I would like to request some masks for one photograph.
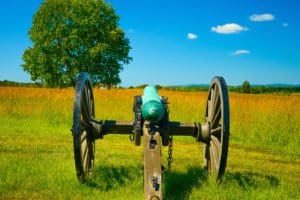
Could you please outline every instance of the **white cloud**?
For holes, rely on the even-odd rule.
[[[259,22],[266,21],[271,21],[275,19],[274,15],[266,13],[267,14],[254,14],[250,16],[250,20],[253,21]]]
[[[227,23],[229,24],[220,25],[211,28],[211,31],[214,32],[221,34],[234,34],[242,32],[240,31],[245,31],[249,30],[247,27],[243,27],[238,24],[234,23]]]
[[[237,56],[237,55],[246,54],[250,54],[250,51],[248,50],[240,49],[242,50],[237,50],[232,53],[232,55]]]
[[[188,39],[193,40],[198,38],[198,36],[196,34],[192,33],[188,33],[187,36]]]
[[[285,22],[285,23],[282,24],[283,27],[288,27],[289,24]]]

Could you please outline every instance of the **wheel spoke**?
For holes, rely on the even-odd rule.
[[[81,104],[82,102],[82,114],[83,120],[87,123],[89,123],[89,113],[87,105],[86,94],[87,93],[83,92],[83,98]]]
[[[216,151],[216,149],[212,141],[210,143],[210,157],[211,167],[213,171],[213,172],[217,171],[218,167],[217,168],[218,164],[218,155]]]
[[[81,146],[82,150],[81,148],[82,154],[82,161],[84,172],[85,173],[86,171],[87,164],[86,166],[86,164],[89,151],[88,150],[87,140],[84,140],[84,141]]]
[[[90,109],[89,107],[90,113],[90,120],[94,119],[94,107],[93,109],[94,102],[92,98],[90,98],[90,104],[89,105]]]
[[[213,109],[214,99],[215,93],[215,89],[212,87],[211,89],[210,98],[208,102],[208,119],[210,122],[213,116]]]
[[[90,87],[87,87],[88,97],[89,112],[89,117],[91,120],[92,116],[92,107],[93,105],[91,92]]]
[[[213,101],[212,110],[212,114],[211,121],[213,121],[216,117],[218,110],[220,107],[220,95],[218,87],[216,86],[214,99]]]
[[[89,166],[88,165],[89,156],[89,152],[88,148],[86,148],[85,153],[83,158],[83,162],[84,174],[86,174],[88,170]]]
[[[84,140],[85,142],[87,138],[87,132],[84,130],[82,133],[80,138],[81,146],[81,147],[85,146],[83,144]],[[85,143],[85,145],[86,145],[86,144]]]
[[[216,109],[217,104],[218,106],[219,101],[219,97],[220,97],[219,93],[218,88],[219,87],[215,86],[213,99],[212,112],[214,113]]]
[[[85,103],[86,106],[88,115],[87,115],[90,120],[91,109],[90,111],[90,107],[91,104],[90,99],[90,93],[89,88],[87,84],[85,84],[85,90],[84,88],[85,96],[85,101],[86,105]]]
[[[219,106],[216,111],[216,113],[214,113],[214,116],[211,122],[211,127],[214,128],[219,124],[221,117],[221,107]]]
[[[94,104],[91,92],[91,90],[88,84],[86,84],[85,87],[85,94],[87,111],[88,115],[87,113],[88,119],[89,121],[94,118],[94,110],[93,108]]]
[[[211,100],[208,100],[207,105],[207,114],[206,118],[208,118],[205,120],[210,121],[212,113],[211,111],[211,107],[212,103]]]
[[[81,141],[80,139],[81,144],[82,144],[86,141],[88,136],[86,135],[88,134],[83,134],[84,133],[86,133],[86,131],[84,130],[82,134],[81,137]]]
[[[221,140],[221,136],[222,126],[219,125],[219,126],[213,129],[211,129],[211,134],[217,138],[219,139],[217,140]]]
[[[213,168],[217,171],[218,171],[220,162],[220,144],[217,139],[213,136],[211,138],[210,147],[212,155],[211,154],[211,159],[214,165],[213,165],[214,167]]]
[[[218,155],[218,157],[220,157],[219,154],[220,156],[221,148],[221,142],[217,137],[213,136],[212,135],[211,140],[216,148]]]

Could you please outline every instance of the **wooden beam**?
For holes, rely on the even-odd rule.
[[[160,146],[161,148],[160,133],[156,130],[151,128],[151,126],[149,122],[145,122],[143,127],[144,141],[144,188],[145,200],[162,200],[162,186],[161,163],[161,153]]]

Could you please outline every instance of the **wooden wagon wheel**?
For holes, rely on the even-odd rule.
[[[209,141],[204,145],[204,165],[209,172],[209,174],[213,176],[219,181],[225,171],[227,159],[229,139],[229,107],[228,92],[225,80],[221,77],[214,77],[211,83],[209,90],[205,117],[206,123],[210,124],[209,125],[210,133]]]
[[[73,112],[73,125],[72,129],[73,135],[73,139],[74,155],[77,177],[81,182],[85,182],[90,177],[93,168],[95,151],[95,143],[93,137],[92,131],[91,120],[94,119],[94,101],[92,87],[89,77],[87,73],[79,73],[76,84],[75,98]]]

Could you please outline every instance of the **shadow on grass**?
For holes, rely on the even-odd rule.
[[[99,166],[94,168],[93,178],[85,184],[89,187],[99,189],[103,191],[108,191],[131,184],[137,181],[143,180],[143,169],[137,166],[136,167],[112,166]],[[171,172],[170,174],[164,176],[164,193],[165,199],[182,200],[186,198],[191,190],[194,186],[198,186],[207,181],[207,172],[203,168],[190,168],[184,173]],[[141,190],[143,187],[141,184]]]
[[[222,184],[225,184],[229,182],[237,182],[239,186],[243,189],[255,188],[268,187],[275,187],[279,186],[279,179],[272,175],[269,175],[252,172],[242,172],[244,173],[239,172],[235,172],[233,173],[230,172],[226,173],[224,178]]]
[[[143,170],[141,167],[135,166],[99,166],[94,168],[94,177],[86,183],[87,186],[104,191],[108,191],[116,189],[120,187],[128,186],[134,182],[141,186],[142,191]],[[192,167],[186,171],[181,173],[177,172],[172,172],[168,175],[164,175],[163,195],[165,199],[176,200],[183,200],[188,198],[193,188],[197,188],[201,190],[201,187],[208,187],[212,182],[208,177],[207,172],[204,168]],[[253,172],[226,172],[222,180],[218,185],[222,187],[231,187],[238,186],[242,190],[254,189],[261,188],[261,189],[268,188],[277,188],[280,184],[279,179],[272,175],[264,174]]]
[[[189,193],[194,186],[199,186],[203,183],[207,181],[207,171],[202,168],[198,168],[194,167],[196,168],[189,168],[186,173],[176,173],[174,172],[169,174],[165,176],[164,181],[164,194],[163,196],[167,199],[178,200],[182,200],[187,198]]]
[[[142,178],[142,171],[140,168],[136,167],[128,167],[120,166],[116,167],[114,166],[99,166],[95,168],[94,169],[93,174],[93,178],[87,182],[87,186],[99,189],[105,191],[107,191],[115,189],[126,185],[129,184],[138,178]]]
[[[252,172],[226,172],[222,180],[219,184],[213,179],[209,178],[206,170],[202,168],[189,168],[186,173],[172,173],[166,176],[164,182],[164,195],[165,199],[174,200],[181,200],[188,199],[191,191],[193,188],[197,188],[201,191],[201,187],[216,187],[220,189],[219,187],[235,187],[236,184],[242,190],[255,189],[274,188],[278,187],[280,183],[278,178],[272,175],[263,174]]]

